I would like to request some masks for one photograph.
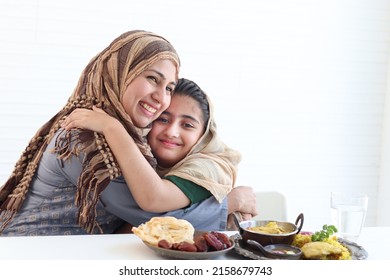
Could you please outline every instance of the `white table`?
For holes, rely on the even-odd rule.
[[[149,248],[134,234],[113,234],[111,235],[94,235],[60,236],[28,237],[0,237],[0,260],[66,260],[149,260],[157,260],[162,258],[157,255]],[[362,233],[357,243],[362,246],[368,253],[368,260],[384,260],[389,259],[388,254],[390,251],[390,243],[381,241],[390,235],[390,227],[367,227],[362,229]],[[231,259],[235,257],[234,253],[219,258],[221,259]],[[228,234],[233,234],[237,232],[228,232]]]

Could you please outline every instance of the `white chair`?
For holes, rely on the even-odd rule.
[[[259,214],[251,220],[266,220],[287,221],[288,216],[287,213],[287,201],[286,197],[283,193],[276,191],[255,191],[256,196],[256,200],[257,210]]]

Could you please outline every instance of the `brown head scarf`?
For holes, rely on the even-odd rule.
[[[210,191],[213,196],[220,202],[224,199],[234,186],[237,176],[237,167],[241,159],[241,154],[237,151],[229,147],[222,141],[218,135],[217,130],[212,103],[210,99],[200,87],[195,83],[186,79],[181,79],[178,83],[174,94],[188,96],[194,98],[195,95],[201,96],[200,98],[205,99],[208,105],[208,110],[209,116],[206,128],[204,133],[185,158],[170,168],[163,168],[158,166],[157,171],[160,176],[177,176],[195,183]],[[182,90],[181,86],[182,82],[185,85]]]
[[[105,49],[91,60],[84,70],[74,91],[64,108],[60,111],[38,130],[16,164],[13,172],[10,177],[0,190],[0,220],[4,221],[0,233],[12,219],[16,212],[21,208],[30,184],[41,158],[48,144],[59,129],[62,119],[76,108],[90,108],[94,105],[103,106],[106,112],[120,121],[134,139],[142,153],[151,164],[155,166],[155,161],[143,136],[143,129],[135,127],[122,105],[122,97],[128,85],[142,72],[159,60],[166,59],[173,61],[177,68],[178,75],[180,63],[178,55],[172,45],[162,37],[150,32],[137,30],[125,33],[118,37]],[[103,136],[91,131],[75,130],[63,134],[63,136],[57,139],[55,153],[56,151],[60,158],[67,159],[73,154],[77,156],[81,152],[85,153],[85,159],[77,187],[76,205],[80,208],[79,217],[79,224],[91,234],[96,225],[95,220],[95,208],[100,193],[108,184],[111,180],[121,175],[120,169]]]

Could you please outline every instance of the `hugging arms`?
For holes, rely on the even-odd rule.
[[[239,153],[227,147],[218,137],[213,117],[212,105],[208,97],[196,83],[186,79],[179,79],[169,106],[154,122],[147,138],[152,151],[157,160],[157,170],[161,178],[157,174],[153,168],[146,162],[121,124],[114,118],[109,116],[101,109],[95,107],[91,110],[80,109],[73,112],[63,121],[62,126],[66,129],[77,128],[90,129],[103,134],[121,166],[129,168],[121,168],[130,190],[138,205],[144,210],[154,212],[162,212],[185,208],[202,201],[212,196],[220,202],[233,190],[230,196],[228,213],[240,210],[246,219],[250,218],[256,213],[253,207],[255,203],[252,189],[248,187],[233,188],[236,173],[236,166],[240,159]],[[137,172],[132,166],[137,166]]]
[[[145,211],[136,204],[123,178],[124,174],[116,157],[102,134],[87,130],[64,131],[61,124],[71,112],[78,108],[90,109],[94,106],[103,107],[105,112],[119,121],[150,166],[156,166],[156,161],[144,136],[148,130],[147,126],[168,108],[172,94],[178,80],[180,60],[173,46],[163,37],[146,31],[134,30],[125,33],[118,37],[106,48],[92,59],[85,68],[74,91],[63,108],[38,130],[18,160],[12,173],[0,190],[0,235],[46,235],[108,233],[114,232],[124,219],[135,225],[153,215],[162,215],[162,212],[157,213]],[[211,196],[204,200],[165,214],[177,214],[181,217],[196,217],[205,224],[208,217],[211,221],[219,218],[220,222],[216,229],[223,227],[223,222],[226,218],[228,206],[226,197],[220,204]],[[133,216],[123,217],[116,213],[116,207],[132,210]],[[221,217],[210,217],[210,213],[219,213]],[[122,198],[128,198],[125,202]]]

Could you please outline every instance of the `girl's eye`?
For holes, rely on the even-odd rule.
[[[194,125],[190,123],[185,123],[182,125],[186,128],[194,128]]]
[[[160,117],[155,120],[156,121],[157,121],[161,123],[168,123],[168,119],[163,117]]]

